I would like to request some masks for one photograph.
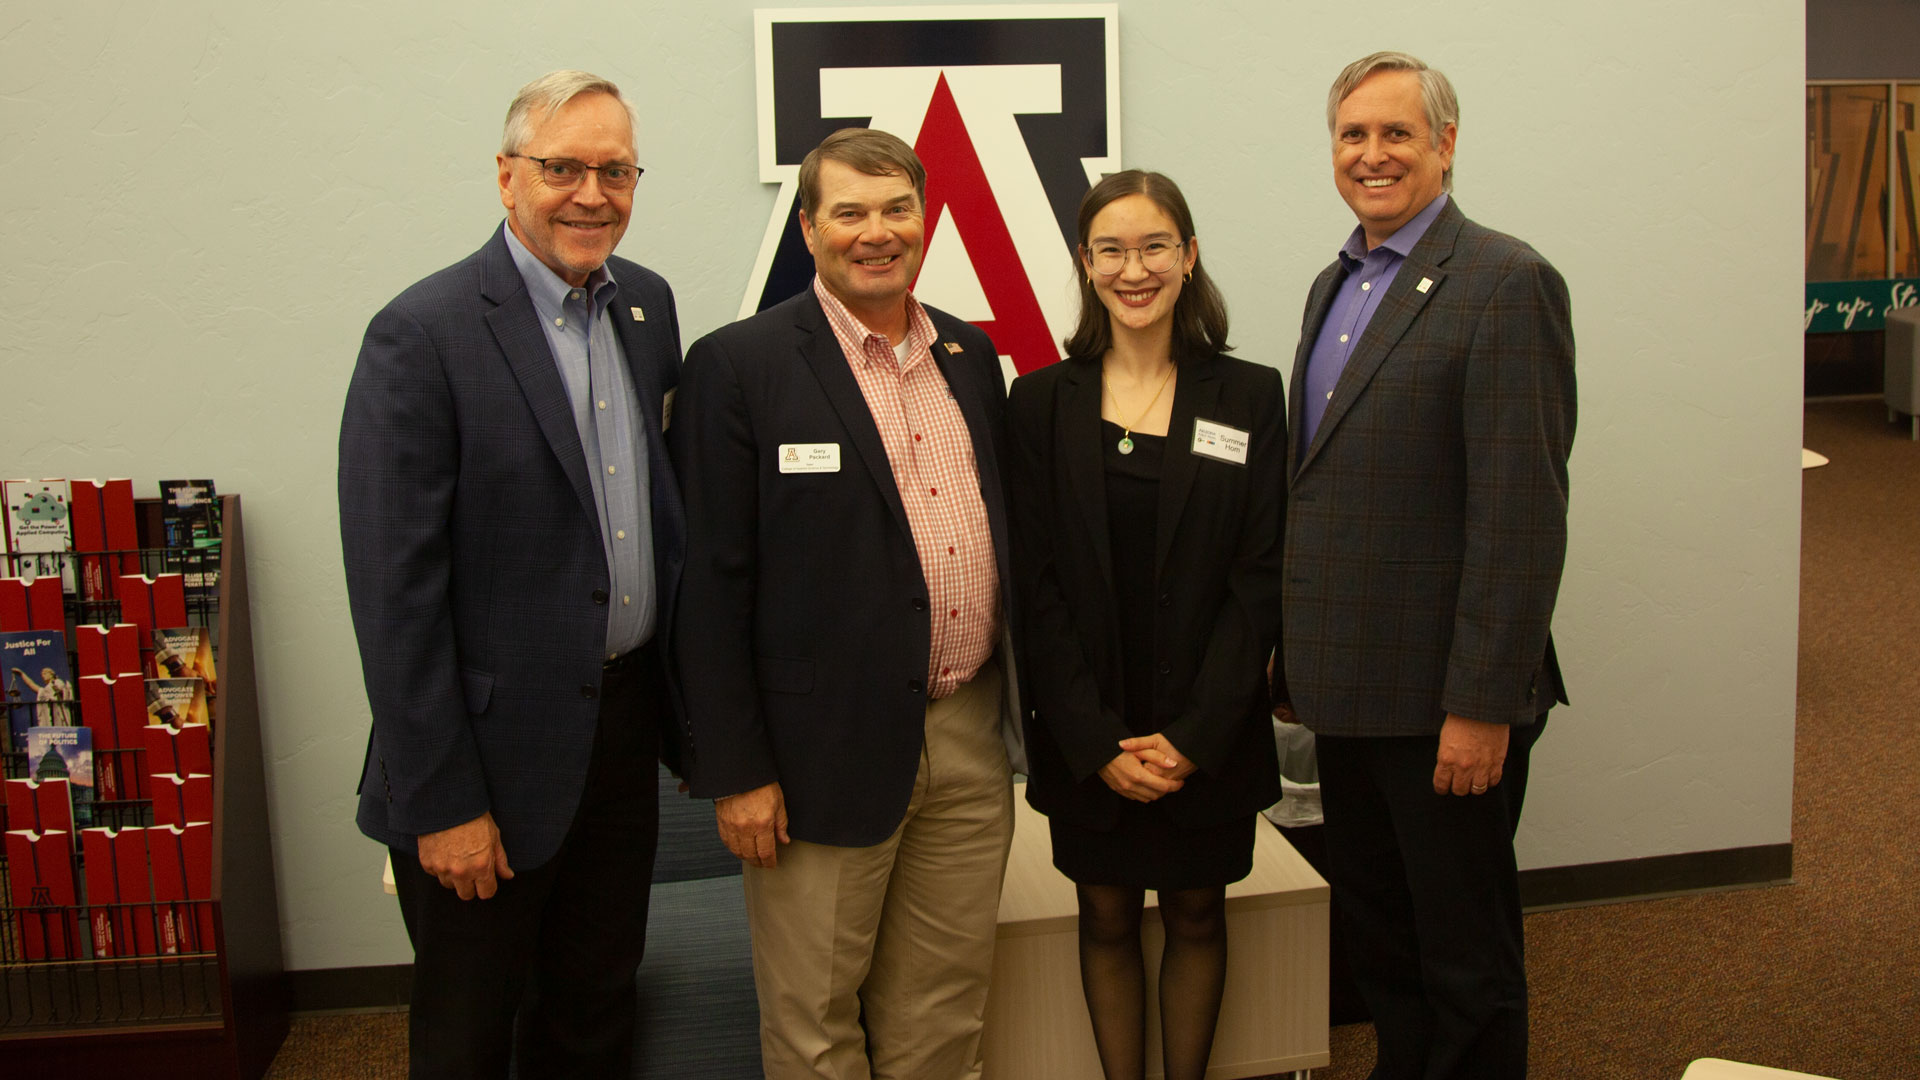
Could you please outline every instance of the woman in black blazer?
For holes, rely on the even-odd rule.
[[[1078,216],[1081,312],[1064,361],[1016,379],[1011,391],[1015,565],[1022,598],[1031,702],[1029,802],[1049,816],[1055,865],[1077,884],[1082,981],[1105,1074],[1110,1079],[1144,1075],[1145,977],[1140,931],[1145,889],[1157,889],[1166,942],[1159,973],[1163,1055],[1168,1080],[1200,1080],[1210,1052],[1226,972],[1225,886],[1250,872],[1256,813],[1281,795],[1263,674],[1279,628],[1286,435],[1281,376],[1272,368],[1227,357],[1225,305],[1202,267],[1189,209],[1175,184],[1160,174],[1128,170],[1102,179],[1085,197]]]

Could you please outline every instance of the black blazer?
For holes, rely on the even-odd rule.
[[[1158,517],[1153,710],[1170,742],[1199,766],[1182,790],[1160,800],[1174,821],[1188,827],[1219,824],[1264,808],[1281,797],[1264,672],[1280,626],[1282,535],[1287,437],[1281,375],[1271,368],[1222,355],[1182,362],[1176,383]],[[1101,376],[1098,360],[1076,358],[1024,375],[1011,388],[1016,565],[1025,604],[1023,640],[1033,715],[1028,728],[1029,800],[1036,808],[1096,828],[1111,828],[1122,802],[1096,773],[1118,753],[1117,741],[1133,735],[1122,719],[1123,679],[1119,625],[1114,600],[1100,422]],[[1195,418],[1217,421],[1251,433],[1246,466],[1202,457],[1190,451]]]
[[[698,340],[688,352],[669,438],[687,501],[688,558],[680,593],[674,656],[691,730],[690,777],[694,795],[717,798],[780,782],[793,838],[845,847],[879,844],[900,824],[911,795],[923,741],[930,625],[924,575],[885,449],[857,381],[817,299],[811,290]],[[1003,625],[1011,606],[1012,580],[1001,466],[1005,424],[1005,386],[995,346],[979,329],[928,307],[939,338],[931,350],[967,423],[999,568]],[[776,456],[782,444],[838,444],[839,472],[781,474]],[[1016,671],[1003,633],[1002,665],[1012,687]]]
[[[492,813],[512,867],[529,870],[550,860],[575,817],[598,723],[609,579],[585,458],[562,377],[503,233],[498,229],[478,253],[413,285],[374,316],[368,327],[345,401],[339,447],[338,495],[346,583],[373,719],[356,817],[363,833],[410,852],[418,837]],[[671,620],[684,536],[680,498],[661,433],[664,405],[678,379],[679,343],[674,299],[664,279],[617,256],[606,263],[620,290],[610,314],[636,390],[647,447],[658,609],[654,639],[664,642]],[[669,702],[650,702],[671,749]]]

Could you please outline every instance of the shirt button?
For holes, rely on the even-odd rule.
[[[624,540],[626,536],[625,530],[616,530],[616,539]]]
[[[959,614],[958,609],[950,609],[950,618],[956,618]]]
[[[615,474],[616,470],[615,466],[610,465],[606,467],[607,474]]]
[[[554,321],[555,327],[564,327],[565,323],[564,317],[555,317]]]
[[[1370,291],[1371,286],[1371,282],[1363,282],[1360,287],[1362,291]]]
[[[603,410],[607,409],[607,402],[603,400],[597,402],[597,408]]]
[[[569,295],[569,299],[578,300],[581,298],[581,292],[578,290],[574,290]]]
[[[1346,334],[1342,334],[1339,338],[1339,342],[1344,343],[1348,342],[1350,336]]]
[[[935,488],[930,488],[930,496],[937,496],[937,487]]]
[[[949,555],[956,555],[956,550],[954,546],[950,546],[946,549]]]
[[[1329,390],[1326,395],[1326,400],[1330,400],[1333,395],[1333,391]]]
[[[945,675],[951,674],[951,667],[943,667],[941,674],[944,676]]]
[[[622,600],[623,606],[630,605],[631,601],[631,597],[628,595],[623,595]]]
[[[918,433],[914,433],[914,440],[917,442],[922,440],[922,435]]]

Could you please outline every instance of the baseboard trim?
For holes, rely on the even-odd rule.
[[[413,964],[298,970],[286,972],[291,1011],[297,1014],[314,1014],[340,1012],[382,1011],[405,1007],[409,1001]]]
[[[1529,910],[1609,902],[1622,902],[1690,892],[1786,883],[1792,879],[1792,845],[1787,843],[1529,870],[1520,872],[1522,902]],[[287,971],[291,1010],[296,1014],[383,1011],[407,1006],[413,970],[410,964]]]
[[[1792,844],[1784,843],[1521,871],[1519,884],[1523,905],[1529,909],[1636,900],[1708,890],[1789,883],[1792,875]]]

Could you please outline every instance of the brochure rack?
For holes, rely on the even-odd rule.
[[[287,1006],[260,739],[240,501],[231,493],[222,498],[222,543],[217,586],[188,600],[189,623],[210,627],[219,671],[219,691],[212,703],[213,811],[211,829],[211,898],[182,904],[142,903],[12,909],[7,889],[0,887],[0,1059],[9,1075],[256,1078],[264,1074],[287,1031]],[[144,933],[170,915],[170,925],[191,927],[170,955],[96,956],[88,924],[95,917],[119,921]],[[151,799],[96,803],[96,825],[128,827],[154,824]],[[118,600],[86,601],[66,596],[68,624],[119,621]],[[75,552],[73,556],[137,554],[143,572],[150,575],[181,569],[180,551],[144,546],[136,552]],[[137,502],[142,544],[158,543],[161,506],[158,499]],[[6,776],[25,776],[24,755],[7,755]],[[82,855],[72,855],[75,881],[84,881]],[[28,960],[28,955],[77,959]]]

